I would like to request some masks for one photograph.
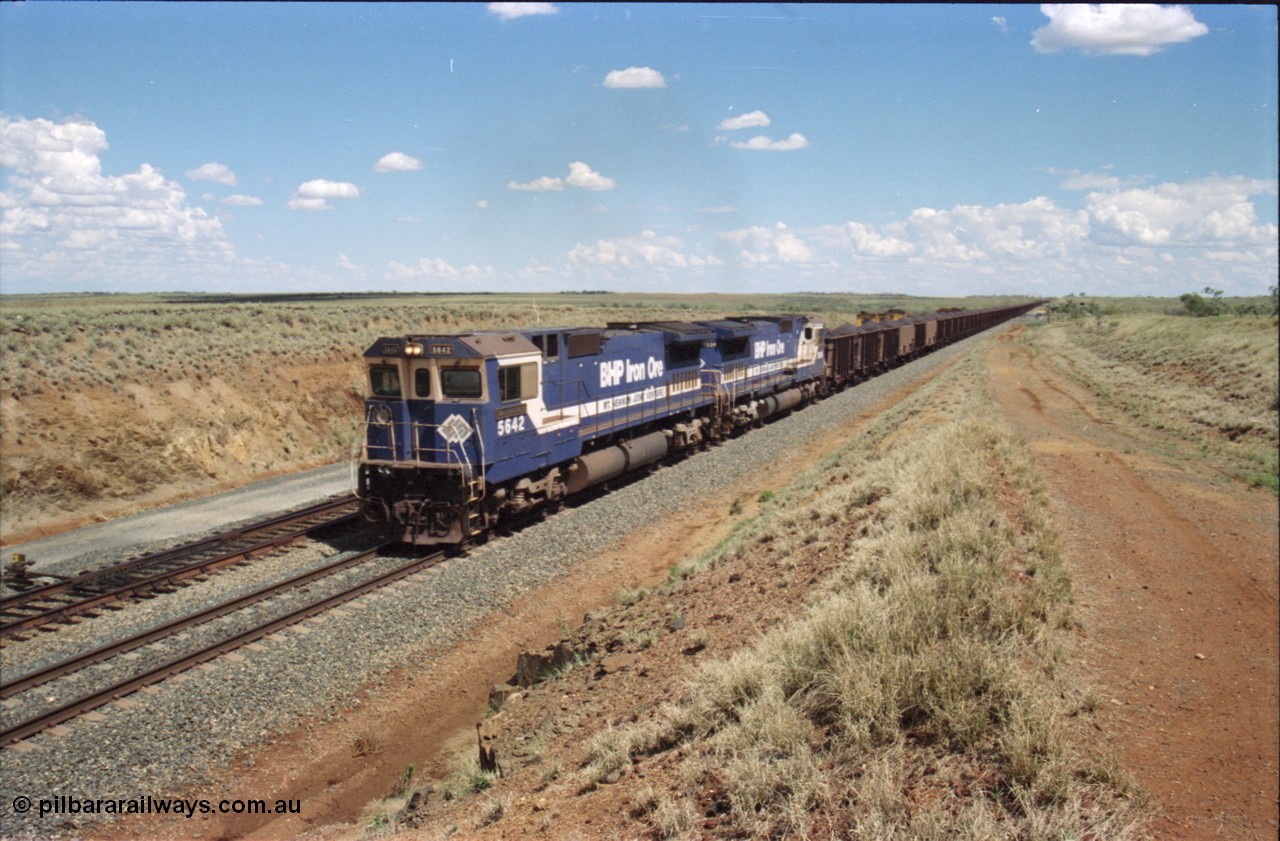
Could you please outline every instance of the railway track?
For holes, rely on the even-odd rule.
[[[310,603],[187,653],[176,656],[139,674],[129,676],[0,730],[0,746],[19,741],[140,689],[232,651],[241,646],[413,574],[437,563],[446,555],[438,552],[399,565],[366,581]],[[0,698],[8,698],[110,658],[243,608],[365,562],[377,555],[388,543],[287,580],[278,582],[209,609],[88,652],[0,685]]]
[[[66,623],[76,616],[96,610],[116,608],[123,600],[152,597],[184,585],[186,580],[230,565],[242,563],[270,550],[355,520],[359,517],[357,500],[350,496],[317,504],[306,509],[76,576],[23,590],[0,600],[0,640],[17,637],[24,632],[55,622]]]

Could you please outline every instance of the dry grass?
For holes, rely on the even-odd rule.
[[[777,496],[779,501],[699,563],[712,566],[729,553],[767,552],[785,569],[786,545],[822,546],[842,553],[843,562],[802,617],[764,635],[749,649],[703,668],[684,699],[644,725],[604,731],[594,739],[584,781],[596,779],[642,755],[682,747],[682,771],[695,795],[652,793],[648,818],[664,838],[684,834],[683,816],[721,811],[732,820],[731,834],[753,837],[882,837],[945,838],[1126,836],[1136,832],[1140,811],[1123,775],[1104,757],[1091,756],[1070,735],[1069,720],[1083,711],[1074,698],[1084,694],[1060,677],[1060,637],[1070,618],[1070,583],[1062,567],[1040,484],[1025,448],[983,413],[981,374],[973,362],[953,376],[940,378],[865,437]],[[674,580],[698,572],[695,564]]]
[[[802,295],[673,295],[610,294],[478,295],[446,294],[224,296],[177,294],[167,295],[97,295],[5,296],[0,302],[0,384],[22,396],[53,384],[146,382],[203,372],[212,375],[247,360],[268,356],[307,361],[339,355],[355,357],[378,336],[420,332],[452,332],[482,329],[523,329],[538,326],[586,326],[618,321],[718,318],[731,313],[801,312],[822,315],[835,325],[864,309],[904,308],[916,313],[943,306],[989,307],[1015,298],[915,299],[902,296]]]
[[[1146,426],[1173,434],[1194,447],[1196,457],[1208,459],[1225,472],[1276,492],[1277,484],[1277,448],[1280,443],[1280,367],[1276,321],[1252,317],[1183,318],[1158,315],[1127,315],[1100,322],[1087,321],[1056,323],[1031,332],[1036,349],[1115,408]]]

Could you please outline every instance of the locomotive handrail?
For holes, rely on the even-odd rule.
[[[550,411],[554,411],[565,414],[568,409],[573,408],[576,417],[581,418],[581,407],[585,399],[586,389],[584,381],[580,379],[574,379],[563,382],[557,383],[559,402],[556,406],[547,405],[546,395],[550,381],[542,380],[540,385],[543,396],[544,406]],[[574,387],[578,395],[577,399],[566,402],[565,395],[566,386]]]
[[[471,426],[477,440],[477,449],[480,474],[478,479],[474,473],[462,442],[458,442],[459,450],[467,461],[466,467],[469,490],[468,504],[483,500],[486,494],[485,474],[486,468],[483,433],[477,415],[477,411],[473,408],[471,412]]]
[[[713,369],[709,370],[703,369],[701,373],[703,378],[702,386],[705,392],[709,388],[716,403],[717,414],[723,413],[726,408],[733,405],[736,401],[736,386],[725,382],[724,372]]]
[[[469,478],[474,474],[473,468],[461,442],[446,441],[445,447],[425,447],[420,444],[422,430],[439,430],[443,424],[430,424],[413,421],[388,421],[366,420],[360,424],[362,435],[362,457],[365,462],[383,464],[403,464],[410,463],[418,467],[463,468]],[[399,449],[396,445],[397,427],[409,427],[412,457],[408,459],[399,457]],[[368,430],[373,428],[386,430],[389,441],[384,444],[369,444]],[[385,450],[391,455],[387,459],[372,456],[370,450]],[[443,454],[442,459],[424,460],[423,454]],[[480,437],[478,425],[472,425],[472,432]],[[459,445],[457,452],[452,448],[454,443]]]

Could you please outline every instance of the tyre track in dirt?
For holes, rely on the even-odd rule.
[[[994,393],[1008,421],[1029,443],[1045,478],[1063,537],[1063,549],[1073,578],[1083,634],[1071,668],[1101,697],[1103,737],[1152,798],[1157,813],[1152,833],[1159,838],[1275,838],[1277,830],[1277,679],[1277,504],[1275,498],[1244,486],[1211,481],[1212,469],[1189,459],[1174,467],[1148,454],[1152,444],[1170,445],[1148,432],[1101,420],[1093,397],[1061,375],[1022,341],[1024,328],[1016,328],[996,341],[988,357]]]

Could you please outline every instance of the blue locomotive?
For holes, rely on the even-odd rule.
[[[405,542],[422,545],[462,543],[481,535],[507,517],[559,501],[566,496],[677,452],[710,442],[818,396],[824,371],[823,324],[815,318],[784,316],[697,322],[645,322],[587,329],[557,329],[380,338],[365,352],[371,396],[367,399],[357,489],[367,519],[395,530]]]
[[[553,505],[577,492],[627,472],[710,443],[942,346],[1029,311],[1040,302],[982,310],[949,310],[908,318],[900,312],[860,316],[857,322],[828,332],[819,318],[798,315],[732,318],[714,321],[613,323],[604,328],[548,329],[379,338],[364,354],[371,395],[366,401],[356,489],[366,519],[413,545],[460,544],[476,540],[507,518]]]

